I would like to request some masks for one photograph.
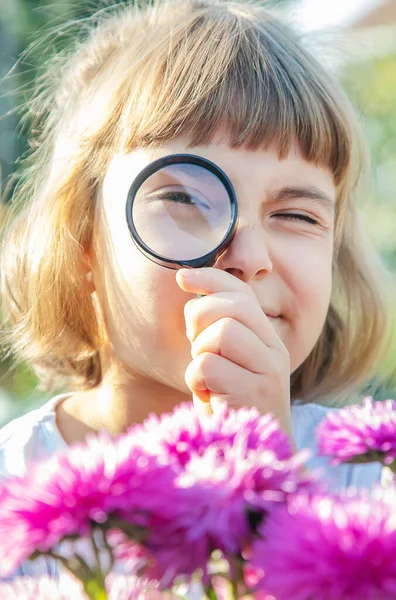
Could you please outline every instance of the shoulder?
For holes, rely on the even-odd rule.
[[[372,487],[379,483],[381,474],[381,466],[379,463],[359,464],[344,464],[334,467],[330,466],[330,462],[329,458],[318,455],[315,430],[318,425],[329,412],[340,410],[339,408],[325,406],[312,403],[306,404],[294,404],[292,407],[292,424],[295,441],[298,449],[301,450],[307,448],[311,453],[311,457],[307,463],[308,468],[312,470],[319,469],[324,477],[328,480],[331,486],[336,489],[341,489],[349,486],[358,487]]]
[[[57,396],[41,407],[13,420],[0,430],[0,481],[13,476],[21,476],[26,473],[28,465],[52,453],[64,444],[55,424],[54,405],[61,396]]]
[[[13,420],[0,430],[0,482],[15,476],[24,476],[29,466],[41,458],[46,457],[66,446],[57,428],[55,418],[55,405],[68,394],[61,394],[53,398],[41,407]],[[54,560],[44,557],[40,557],[34,561],[25,561],[20,566],[10,577],[0,579],[0,583],[12,580],[16,577],[25,576],[36,577],[42,575],[47,575],[56,578],[59,570],[58,565]]]
[[[313,437],[315,429],[325,416],[331,411],[338,410],[335,408],[312,403],[302,404],[297,403],[292,405],[292,424],[294,436],[298,447],[307,447],[306,444],[310,445]]]

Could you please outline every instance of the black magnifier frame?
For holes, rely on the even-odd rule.
[[[126,217],[129,230],[132,238],[137,247],[147,258],[163,267],[176,270],[181,267],[193,268],[210,267],[214,265],[222,253],[228,248],[236,232],[238,220],[238,208],[236,195],[232,184],[230,180],[223,170],[214,163],[207,159],[197,155],[183,153],[167,155],[156,160],[151,163],[141,171],[132,183],[128,192],[126,206]],[[133,219],[133,204],[136,195],[144,181],[154,173],[167,165],[187,163],[196,165],[202,167],[211,172],[219,179],[224,186],[228,194],[230,201],[230,219],[228,228],[223,238],[217,247],[207,254],[197,258],[186,260],[172,260],[158,254],[148,247],[140,237],[136,229]]]

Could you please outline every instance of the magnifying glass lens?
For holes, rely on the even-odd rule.
[[[232,217],[232,207],[229,194],[222,181],[211,171],[197,164],[177,163],[167,165],[155,171],[145,179],[137,190],[132,204],[132,218],[136,232],[144,244],[153,252],[170,261],[183,261],[196,259],[209,253],[219,246],[229,230]]]

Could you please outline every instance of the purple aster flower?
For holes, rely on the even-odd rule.
[[[161,581],[162,589],[166,588],[180,575],[189,576],[200,568],[205,574],[213,549],[221,549],[227,556],[239,553],[252,534],[247,511],[254,512],[257,523],[270,501],[283,501],[292,493],[309,484],[311,478],[300,472],[305,455],[292,456],[289,439],[269,415],[262,416],[254,409],[230,410],[224,407],[204,423],[200,423],[192,406],[183,406],[159,419],[153,416],[144,425],[132,427],[129,432],[116,440],[105,434],[90,437],[84,445],[75,446],[37,466],[27,476],[6,482],[0,492],[0,565],[5,574],[12,572],[15,567],[35,551],[48,552],[67,536],[89,536],[93,526],[102,525],[105,529],[121,527],[119,519],[144,528],[145,537],[138,549],[135,544],[131,561],[133,574],[143,565],[144,576]]]
[[[192,407],[185,405],[160,419],[152,417],[142,426],[132,428],[129,433],[136,443],[163,457],[176,467],[179,473],[176,484],[185,494],[184,501],[190,508],[173,519],[157,524],[145,541],[145,552],[142,556],[134,544],[130,545],[130,555],[128,560],[128,543],[119,545],[115,556],[134,566],[140,563],[140,569],[151,578],[159,580],[166,586],[178,575],[190,576],[199,568],[206,574],[212,550],[218,549],[222,551],[226,559],[232,560],[251,539],[253,534],[249,517],[254,516],[254,522],[259,522],[268,504],[275,501],[282,502],[291,494],[302,488],[313,485],[313,478],[302,470],[306,457],[306,453],[290,456],[290,442],[277,423],[267,415],[262,416],[255,409],[223,410],[201,424]],[[172,428],[172,417],[176,422]]]
[[[71,597],[74,600],[86,600],[82,583],[68,574],[63,574],[57,582],[47,576],[43,576],[35,578],[31,577],[20,577],[8,583],[0,583],[0,600],[70,600]]]
[[[141,425],[134,426],[130,429],[130,433],[134,438],[135,442],[140,444],[150,454],[162,455],[164,454],[182,467],[190,460],[193,455],[204,453],[211,444],[233,445],[235,438],[242,432],[247,449],[271,449],[278,459],[284,460],[292,456],[293,450],[289,437],[281,430],[277,421],[269,414],[262,415],[256,408],[241,408],[237,410],[230,409],[224,404],[208,419],[200,420],[192,403],[184,403],[175,408],[173,412],[159,417],[152,415]]]
[[[319,452],[324,455],[333,457],[332,462],[333,466],[342,462],[367,462],[378,461],[388,465],[396,460],[396,402],[390,399],[383,402],[374,402],[372,397],[365,397],[362,405],[354,405],[335,411],[330,411],[317,428],[316,432]]]
[[[191,459],[178,479],[178,484],[191,496],[190,509],[185,514],[154,529],[146,541],[147,545],[155,556],[155,565],[149,571],[154,578],[163,579],[172,572],[191,575],[197,567],[203,568],[205,582],[209,558],[214,549],[220,550],[232,566],[234,555],[239,555],[246,544],[251,542],[253,535],[249,515],[255,514],[254,520],[260,521],[269,505],[275,502],[285,502],[289,495],[301,489],[313,486],[312,477],[301,470],[306,458],[302,453],[284,461],[279,460],[274,452],[262,448],[256,450],[248,449],[237,436],[233,447],[222,444],[210,446],[206,452]]]
[[[9,583],[0,583],[0,600],[87,600],[81,582],[76,579],[65,572],[56,580],[51,579],[47,576],[42,576],[37,578],[27,577],[20,577]],[[115,573],[111,573],[106,579],[106,589],[109,600],[165,600],[172,597],[169,595],[165,595],[157,590],[150,590],[144,589],[136,578]]]
[[[261,528],[262,538],[254,543],[251,561],[254,567],[265,574],[261,582],[268,592],[280,599],[295,600],[379,600],[393,600],[396,596],[396,523],[394,490],[384,490],[380,488],[371,492],[361,493],[351,490],[343,494],[327,496],[323,494],[314,495],[299,493],[286,505],[275,507]],[[258,591],[256,600],[262,600]]]
[[[175,473],[169,465],[160,464],[161,457],[149,456],[132,444],[129,436],[121,436],[117,441],[103,434],[89,438],[86,444],[76,446],[39,464],[24,477],[6,481],[1,488],[0,501],[0,569],[6,576],[35,551],[45,552],[55,547],[64,537],[76,535],[82,537],[89,535],[92,524],[106,522],[109,516],[116,515],[132,523],[149,526],[151,521],[159,522],[174,518],[177,513],[185,511],[180,492],[174,485]]]
[[[144,580],[140,580],[135,577],[114,573],[110,573],[106,579],[106,588],[109,600],[172,600],[173,596],[171,592],[161,592],[157,589],[154,589],[151,584]]]
[[[269,593],[263,588],[262,581],[264,574],[263,570],[258,566],[254,566],[250,561],[245,555],[246,562],[243,568],[243,579],[244,583],[248,590],[253,590],[260,589],[257,593],[257,600],[276,600],[275,596]],[[250,593],[247,600],[251,600],[252,596],[251,597]],[[254,597],[256,598],[256,594]]]

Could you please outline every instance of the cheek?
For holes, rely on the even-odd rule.
[[[294,278],[294,287],[300,308],[311,312],[312,317],[322,315],[327,312],[328,307],[330,300],[332,285],[332,266],[331,259],[327,260],[322,260],[318,254],[310,257],[305,257],[303,265],[294,272],[299,276]]]
[[[288,284],[293,293],[294,299],[298,307],[316,312],[327,310],[330,299],[332,284],[333,241],[330,235],[322,238],[306,238],[302,237],[292,240],[288,248],[283,248],[282,258],[280,259],[281,269]]]
[[[104,317],[108,337],[114,352],[122,362],[131,367],[135,366],[145,371],[156,367],[160,370],[165,357],[173,360],[184,355],[189,356],[189,344],[185,335],[184,304],[191,298],[176,285],[175,272],[158,266],[145,257],[138,249],[131,238],[126,223],[116,219],[114,215],[102,216],[95,227],[95,246],[96,266],[94,275],[98,298]]]
[[[290,296],[290,318],[291,334],[289,338],[288,348],[291,356],[292,370],[296,369],[309,355],[316,343],[322,331],[328,311],[332,289],[332,260],[333,252],[331,243],[321,240],[323,244],[315,243],[310,247],[306,244],[295,245],[293,249],[289,254],[289,259],[284,266],[284,276]]]

